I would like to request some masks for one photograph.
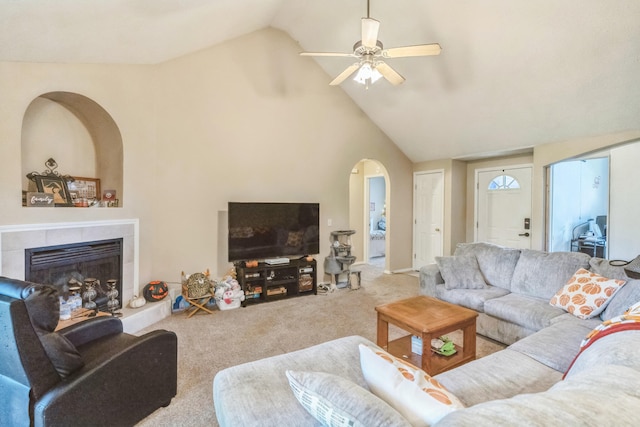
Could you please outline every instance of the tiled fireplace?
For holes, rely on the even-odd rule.
[[[42,224],[32,224],[9,226],[0,226],[0,275],[25,280],[25,253],[26,249],[99,241],[110,239],[122,239],[122,292],[119,298],[125,307],[134,295],[139,295],[138,262],[139,258],[138,249],[138,234],[139,224],[137,219],[127,220]],[[125,331],[134,332],[147,326],[170,314],[170,301],[167,305],[158,303],[148,304],[142,309],[135,310],[126,308],[122,309],[124,313],[123,322]]]

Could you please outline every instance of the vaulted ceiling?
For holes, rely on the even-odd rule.
[[[640,0],[371,0],[371,16],[381,22],[379,39],[387,47],[439,42],[443,49],[440,56],[388,59],[388,63],[407,79],[398,87],[381,80],[367,90],[350,79],[340,85],[326,90],[344,90],[413,162],[443,158],[464,158],[516,152],[536,145],[640,128]],[[354,43],[360,39],[360,18],[366,16],[367,0],[0,0],[0,61],[155,64],[270,26],[287,32],[304,50],[350,52]],[[327,83],[353,62],[352,58],[306,58],[317,62],[327,73]]]

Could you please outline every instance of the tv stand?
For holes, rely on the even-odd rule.
[[[299,296],[317,294],[317,267],[315,258],[310,261],[303,259],[290,259],[286,258],[287,264],[270,264],[266,262],[260,262],[257,267],[246,267],[243,262],[236,265],[237,280],[245,294],[245,299],[242,303],[243,307],[249,304],[265,302]]]

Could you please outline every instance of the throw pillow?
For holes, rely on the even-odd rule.
[[[407,421],[394,409],[381,399],[351,381],[335,375],[321,372],[307,372],[286,370],[286,374],[291,388],[296,398],[305,409],[318,421],[325,426],[373,427],[378,426],[410,426]]]
[[[436,380],[423,371],[377,347],[360,344],[359,348],[362,373],[371,391],[398,411],[414,426],[426,426],[434,424],[443,417],[453,411],[464,408],[464,406],[454,395],[449,392]]]
[[[468,256],[457,256],[436,257],[436,262],[439,268],[441,274],[444,280],[446,289],[482,289],[487,287],[479,267],[476,257],[472,255]]]
[[[590,256],[580,252],[549,252],[527,249],[522,249],[512,277],[511,286],[511,291],[515,293],[549,300],[567,281],[579,268],[588,268]]]
[[[581,319],[586,319],[594,317],[600,314],[605,308],[607,304],[616,292],[626,283],[624,280],[610,279],[589,271],[581,267],[569,280],[550,300],[550,304],[563,309]]]
[[[504,247],[499,245],[485,242],[475,242],[473,243],[464,243],[458,244],[453,255],[466,256],[472,255],[476,257],[481,272],[487,284],[510,290],[511,282],[513,274],[521,253],[520,249]]]

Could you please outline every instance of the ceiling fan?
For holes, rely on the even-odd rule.
[[[306,56],[331,57],[356,57],[358,61],[347,68],[332,81],[329,85],[339,85],[358,70],[355,80],[367,87],[382,77],[394,85],[399,85],[406,79],[381,59],[422,56],[439,55],[442,47],[437,43],[408,46],[384,49],[382,43],[377,39],[379,30],[380,22],[370,17],[370,1],[367,0],[367,17],[361,19],[361,40],[354,44],[352,53],[320,52],[303,52],[299,55]]]

